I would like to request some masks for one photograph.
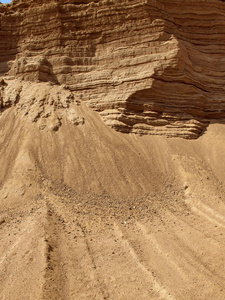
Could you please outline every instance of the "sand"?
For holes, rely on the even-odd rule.
[[[15,107],[10,108],[4,112],[0,120],[0,287],[0,300],[22,299],[142,299],[210,299],[221,300],[225,299],[224,251],[225,206],[224,201],[225,166],[224,155],[225,128],[223,124],[211,124],[203,135],[195,140],[187,140],[162,136],[143,136],[119,133],[105,125],[98,114],[81,104],[80,113],[85,120],[85,124],[78,126],[71,125],[65,117],[62,121],[62,125],[57,132],[49,130],[39,130],[36,124],[15,115]]]

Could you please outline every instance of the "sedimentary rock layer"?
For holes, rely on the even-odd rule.
[[[99,111],[105,123],[119,131],[146,134],[164,134],[168,136],[178,136],[188,138],[196,138],[202,133],[210,122],[222,122],[225,117],[224,81],[225,67],[224,61],[225,49],[225,2],[217,0],[190,0],[182,1],[182,7],[179,0],[168,1],[164,0],[130,0],[74,1],[70,0],[56,1],[17,1],[9,5],[0,5],[0,76],[4,77],[7,86],[13,86],[13,80],[20,80],[22,85],[27,81],[33,82],[35,90],[36,82],[50,82],[54,85],[64,84],[70,90],[72,97],[78,101],[85,101],[89,107]],[[20,102],[23,103],[24,99],[18,96]]]

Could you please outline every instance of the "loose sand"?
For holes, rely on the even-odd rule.
[[[75,127],[64,120],[58,132],[39,130],[35,124],[14,115],[13,108],[6,110],[0,120],[0,300],[38,299],[187,299],[194,300],[206,299],[225,300],[225,275],[224,271],[225,235],[225,189],[225,152],[224,148],[225,130],[224,124],[211,124],[206,133],[196,140],[187,140],[154,136],[141,136],[119,133],[107,127],[101,120],[98,114],[92,111],[82,104],[80,111],[85,120],[85,125]]]

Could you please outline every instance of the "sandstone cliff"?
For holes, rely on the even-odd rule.
[[[225,13],[225,4],[218,0],[186,0],[181,2],[177,0],[168,1],[164,0],[130,0],[74,1],[70,0],[56,1],[24,1],[14,0],[11,5],[0,5],[0,75],[4,78],[6,85],[1,87],[1,98],[14,94],[14,100],[1,100],[1,109],[16,105],[23,115],[35,110],[38,116],[35,121],[40,122],[39,127],[46,123],[46,114],[50,115],[60,124],[63,114],[56,109],[53,113],[46,112],[39,100],[29,94],[25,96],[23,92],[28,84],[34,90],[42,86],[45,91],[42,98],[51,93],[50,81],[53,85],[64,85],[61,89],[69,89],[71,98],[79,102],[83,101],[91,108],[98,111],[105,123],[119,131],[146,134],[162,134],[187,138],[197,138],[206,128],[210,122],[223,122],[225,115],[224,84],[225,63],[225,33],[224,29]],[[53,100],[54,103],[64,102],[64,97],[58,96],[58,100]]]
[[[225,69],[225,2],[217,0],[105,0],[98,1],[71,0],[15,0],[9,5],[0,4],[0,300],[104,300],[150,300],[225,300],[225,250],[224,239],[225,217],[225,123],[224,77]]]

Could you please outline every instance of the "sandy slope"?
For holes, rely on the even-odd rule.
[[[206,133],[197,140],[169,139],[158,136],[140,136],[115,132],[103,123],[97,113],[93,112],[83,104],[79,108],[79,113],[85,120],[85,125],[76,127],[71,125],[64,118],[62,126],[57,132],[39,130],[35,124],[14,115],[12,107],[5,111],[0,120],[0,295],[0,299],[10,300],[29,299],[183,299],[210,299],[221,300],[225,299],[224,251],[225,206],[224,201],[225,165],[224,156],[225,128],[223,124],[211,124]]]

